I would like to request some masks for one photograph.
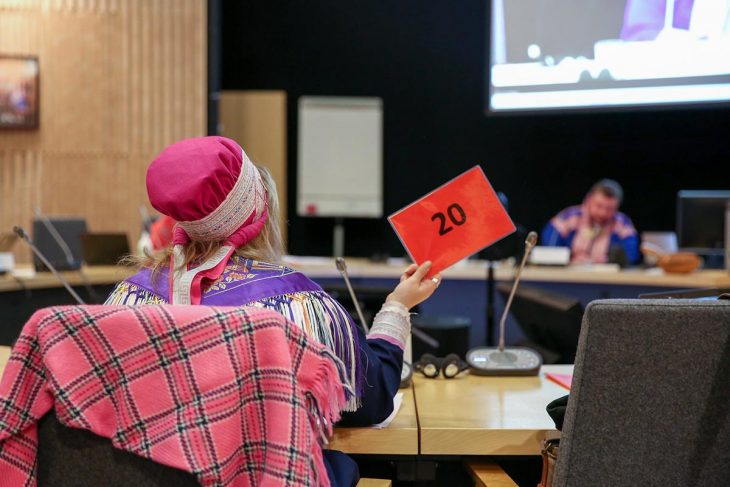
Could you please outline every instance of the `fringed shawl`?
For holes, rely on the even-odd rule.
[[[264,310],[197,306],[68,306],[43,309],[32,316],[14,347],[0,385],[0,480],[1,485],[34,486],[36,473],[37,421],[53,407],[59,420],[67,426],[85,429],[111,440],[116,447],[196,475],[203,486],[298,485],[329,485],[319,442],[338,419],[345,397],[341,380],[344,368],[328,349],[308,339],[276,313]]]
[[[357,411],[364,386],[365,371],[361,359],[359,337],[353,320],[340,304],[304,275],[288,267],[256,261],[233,255],[221,277],[204,288],[201,304],[213,306],[252,306],[274,310],[289,319],[309,336],[332,350],[345,365],[347,372],[347,382],[356,393],[348,399],[346,411]],[[149,269],[145,269],[119,284],[107,300],[105,304],[123,304],[132,305],[168,303],[169,297],[166,269],[154,276]]]

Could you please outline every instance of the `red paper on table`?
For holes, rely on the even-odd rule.
[[[546,377],[569,390],[571,389],[572,379],[573,375],[571,374],[545,373]]]
[[[414,262],[420,264],[430,259],[433,265],[428,276],[433,275],[492,244],[515,231],[515,226],[486,177],[481,167],[476,166],[388,217],[389,221]]]

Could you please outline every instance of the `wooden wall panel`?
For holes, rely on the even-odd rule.
[[[93,231],[126,231],[133,244],[139,236],[140,222],[139,205],[148,205],[144,181],[146,166],[167,145],[182,138],[204,135],[206,130],[207,36],[206,0],[0,0],[0,53],[38,55],[40,62],[41,84],[41,125],[38,131],[0,131],[0,186],[2,202],[0,209],[0,232],[8,231],[15,223],[30,226],[35,206],[50,216],[84,216]],[[17,261],[29,261],[30,253],[22,246],[16,246]]]
[[[267,167],[276,183],[279,197],[283,236],[286,241],[287,231],[287,123],[286,111],[287,99],[285,91],[266,91],[252,90],[250,91],[222,91],[219,104],[220,134],[233,139],[243,146],[248,156],[257,164]]]

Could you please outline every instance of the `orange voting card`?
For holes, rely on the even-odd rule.
[[[515,226],[480,167],[476,166],[406,207],[391,215],[388,219],[414,262],[420,264],[428,260],[432,261],[433,265],[429,275],[435,274],[505,237],[515,231]]]

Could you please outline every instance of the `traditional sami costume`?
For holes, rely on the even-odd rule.
[[[342,422],[351,425],[370,425],[386,419],[393,409],[393,398],[399,385],[405,343],[410,331],[410,316],[405,306],[397,302],[387,302],[376,316],[368,335],[355,325],[348,313],[316,284],[300,273],[278,264],[254,261],[238,255],[236,251],[257,237],[262,231],[268,217],[267,193],[259,172],[237,143],[224,137],[203,137],[181,141],[165,149],[151,164],[147,173],[147,191],[154,208],[178,222],[173,235],[173,251],[169,268],[156,273],[148,268],[117,285],[106,304],[199,304],[215,306],[253,306],[277,311],[312,338],[332,350],[346,368],[346,388],[351,391]],[[332,485],[354,485],[358,478],[357,465],[341,452],[325,451],[325,462]],[[192,240],[202,242],[222,242],[218,251],[206,261],[185,265],[185,247]]]

